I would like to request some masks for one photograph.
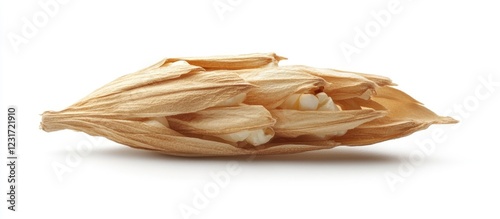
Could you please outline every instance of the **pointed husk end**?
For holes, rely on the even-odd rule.
[[[440,117],[440,118],[436,120],[434,124],[454,124],[459,123],[459,120],[453,119],[455,118],[450,117],[446,116],[448,117]]]
[[[42,117],[39,127],[42,130],[47,132],[51,132],[60,130],[65,129],[64,125],[63,125],[57,121],[59,120],[55,117],[59,117],[59,113],[54,111],[46,111],[41,115]]]

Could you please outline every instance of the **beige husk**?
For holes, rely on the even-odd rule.
[[[328,69],[322,69],[305,66],[279,66],[278,62],[284,58],[272,53],[193,58],[169,58],[140,71],[120,77],[97,90],[78,102],[59,112],[47,111],[42,114],[41,129],[48,132],[66,129],[70,129],[96,136],[102,136],[121,144],[136,148],[152,150],[172,155],[185,156],[224,156],[258,154],[284,154],[331,148],[340,145],[366,145],[401,137],[426,128],[432,124],[442,124],[458,122],[450,117],[440,117],[403,92],[391,87],[395,85],[390,79],[381,76]],[[303,111],[279,108],[286,98],[294,94],[325,92],[343,110],[339,111]],[[249,130],[272,130],[266,134],[275,134],[268,142],[257,146],[228,142],[216,136],[245,132]]]

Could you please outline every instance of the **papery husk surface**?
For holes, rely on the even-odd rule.
[[[102,136],[121,144],[140,149],[145,149],[178,156],[220,156],[285,154],[332,148],[341,145],[367,145],[405,136],[434,124],[445,124],[458,122],[452,118],[438,116],[406,93],[392,87],[394,83],[388,78],[376,75],[298,65],[290,66],[279,66],[278,62],[286,58],[270,53],[251,54],[231,56],[168,58],[137,72],[123,76],[98,89],[76,103],[61,111],[47,111],[42,114],[41,129],[48,132],[66,129],[84,132],[94,136]],[[292,94],[326,92],[343,111],[303,111],[278,108]],[[263,145],[248,147],[239,147],[219,139],[205,136],[224,134],[257,129],[273,129],[275,137]],[[241,94],[247,95],[243,102],[231,104],[231,100]],[[333,133],[346,133],[339,136],[332,136],[321,140],[309,136],[328,136]]]

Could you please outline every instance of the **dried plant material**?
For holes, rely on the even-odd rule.
[[[261,106],[257,105],[242,105],[230,107],[218,107],[206,109],[198,112],[166,117],[171,128],[185,135],[208,136],[219,138],[228,142],[236,144],[240,142],[247,143],[256,146],[266,143],[274,136],[274,132],[272,128],[275,122],[268,110]]]
[[[267,66],[272,67],[277,66],[279,61],[287,58],[278,56],[274,53],[262,54],[257,53],[255,54],[251,54],[228,56],[215,56],[209,57],[173,58],[165,59],[165,62],[185,61],[195,66],[199,66],[207,70],[236,70],[247,69],[262,68]]]
[[[237,71],[236,72],[242,79],[256,86],[248,92],[247,97],[244,102],[244,103],[252,105],[262,105],[265,107],[270,109],[275,108],[282,104],[288,96],[298,93],[310,93],[319,90],[328,83],[324,79],[306,73],[301,71],[283,69],[277,66],[278,67],[251,70]],[[232,71],[224,71],[228,73]]]
[[[123,76],[97,90],[78,102],[59,112],[47,111],[42,114],[41,129],[48,132],[66,129],[81,131],[94,136],[102,136],[121,144],[136,148],[151,150],[178,156],[225,156],[258,154],[284,154],[331,148],[340,145],[365,145],[405,136],[434,124],[444,124],[458,122],[452,118],[438,116],[410,96],[394,88],[391,80],[382,76],[304,66],[279,66],[278,62],[286,58],[271,54],[260,54],[191,58],[168,58],[140,71]]]
[[[219,72],[208,72],[199,67],[190,65],[182,60],[174,63],[165,63],[157,64],[155,68],[148,68],[142,71],[121,77],[94,92],[79,102],[69,107],[65,112],[79,111],[88,114],[111,115],[137,117],[154,117],[174,115],[185,113],[194,112],[215,106],[225,101],[242,93],[246,93],[254,86],[240,78],[237,74],[227,72],[223,73]],[[184,102],[190,104],[179,104]],[[208,93],[212,95],[205,95]]]
[[[330,96],[335,100],[341,100],[353,98],[359,98],[368,99],[371,93],[378,87],[377,83],[366,78],[358,74],[342,71],[331,69],[326,69],[316,68],[305,66],[287,66],[283,68],[285,68],[288,70],[294,70],[307,73],[322,78],[328,82],[325,87],[323,91]]]
[[[384,107],[388,112],[386,116],[374,120],[363,124],[349,131],[344,135],[336,139],[339,143],[346,145],[365,145],[372,144],[395,138],[403,137],[419,130],[425,129],[433,124],[443,124],[456,123],[457,121],[449,117],[441,117],[421,105],[420,103],[401,91],[391,87],[382,87],[377,90],[377,95],[372,96],[372,101]]]
[[[274,126],[276,136],[286,138],[309,137],[316,137],[323,140],[326,136],[328,140],[332,137],[342,135],[347,131],[367,122],[386,115],[385,111],[377,111],[370,109],[363,110],[328,111],[311,111],[289,110],[271,110],[271,114],[278,120]]]

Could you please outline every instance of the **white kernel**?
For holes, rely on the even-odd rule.
[[[318,98],[315,95],[311,94],[303,94],[300,96],[299,103],[299,110],[316,110],[318,106],[319,102]]]
[[[335,104],[334,104],[332,99],[331,98],[327,100],[326,103],[325,103],[318,108],[318,111],[334,111],[335,109]]]
[[[324,104],[329,100],[327,99],[331,99],[326,93],[322,92],[321,92],[317,94],[316,95],[317,99],[318,97],[319,103],[320,106]]]
[[[237,143],[235,142],[244,141],[250,135],[250,131],[244,130],[239,132],[228,134],[218,135],[217,137],[221,138],[227,141]]]
[[[246,141],[254,146],[257,146],[268,142],[274,135],[272,134],[266,134],[266,133],[263,129],[260,129],[252,131],[246,140]]]

